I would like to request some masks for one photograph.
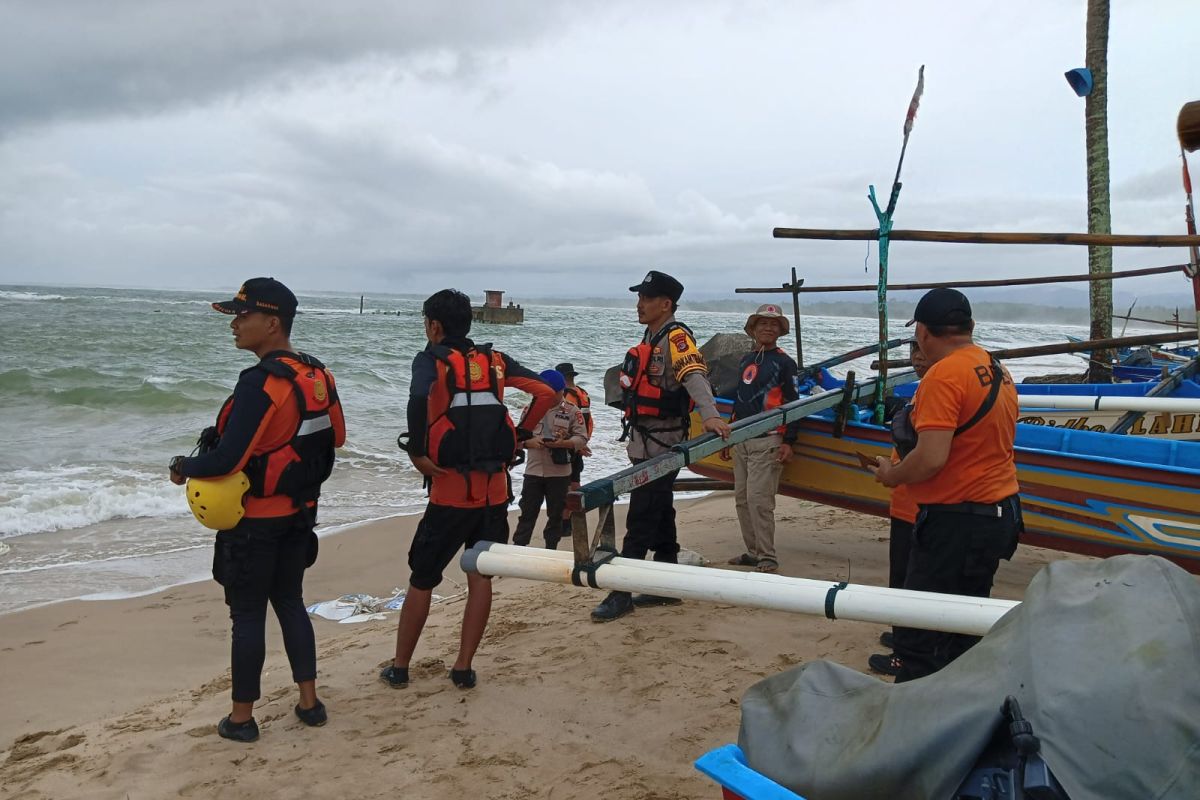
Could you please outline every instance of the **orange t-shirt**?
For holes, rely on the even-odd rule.
[[[915,522],[919,509],[916,502],[912,500],[908,485],[902,484],[892,488],[889,510],[889,517],[898,519],[911,524]],[[893,450],[891,456],[892,464],[898,463],[900,459],[897,451]]]
[[[927,480],[909,485],[910,498],[918,504],[993,503],[1019,492],[1013,447],[1018,409],[1017,391],[1007,370],[1003,369],[1003,382],[993,408],[970,429],[954,437],[946,463],[939,472]],[[992,378],[990,355],[976,344],[956,350],[932,366],[920,383],[911,418],[915,429],[920,433],[934,430],[953,431],[973,417],[988,396]]]

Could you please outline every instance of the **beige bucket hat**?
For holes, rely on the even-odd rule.
[[[752,314],[748,318],[744,328],[747,335],[753,336],[752,330],[754,325],[759,318],[778,319],[781,325],[781,335],[787,335],[790,330],[790,322],[787,316],[783,312],[781,307],[775,304],[763,304]]]

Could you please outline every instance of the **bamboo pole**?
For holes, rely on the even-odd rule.
[[[1109,275],[1078,275],[960,281],[946,281],[930,283],[889,284],[888,291],[911,290],[925,290],[944,287],[967,288],[994,287],[1090,281],[1134,277],[1186,271],[1187,264],[1160,266],[1113,272]],[[825,293],[868,291],[876,290],[876,285],[835,285],[831,286],[804,286],[797,289],[799,293]],[[737,288],[734,293],[764,293],[793,292],[787,286],[780,288]]]
[[[1070,342],[1011,349],[990,351],[992,355],[999,359],[1009,359],[1087,351],[1099,349],[1114,349],[1119,347],[1169,343],[1187,341],[1195,339],[1195,333],[1188,332],[1153,334],[1078,342]],[[890,360],[886,363],[891,367],[911,366],[911,362],[907,360]],[[871,365],[874,370],[880,362],[876,361]]]
[[[981,244],[1021,244],[1032,245],[1043,244],[1121,246],[1132,247],[1188,247],[1200,244],[1200,236],[1188,235],[1148,235],[1004,232],[968,232],[894,229],[888,232],[889,240],[896,241]],[[821,229],[775,228],[772,235],[777,238],[844,241],[878,240],[878,229]]]
[[[797,351],[797,365],[803,369],[804,362],[801,327],[801,321],[799,301],[799,291],[804,281],[797,278],[796,267],[791,267],[791,278],[790,291],[792,295],[793,307],[793,313],[795,325],[795,332]]]

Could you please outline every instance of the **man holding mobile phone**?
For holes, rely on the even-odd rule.
[[[919,386],[910,417],[916,440],[909,450],[896,435],[901,427],[894,420],[894,437],[902,457],[898,464],[880,456],[875,469],[876,480],[888,487],[904,486],[917,507],[904,589],[988,598],[1000,560],[1012,558],[1023,526],[1013,447],[1018,406],[1017,392],[1007,371],[973,340],[974,323],[969,302],[962,293],[950,288],[937,288],[923,295],[914,312],[915,340],[932,365]],[[899,627],[893,632],[898,665],[897,683],[912,680],[940,670],[976,643],[979,637]]]
[[[579,408],[563,398],[566,385],[565,377],[556,370],[546,370],[539,375],[556,393],[557,403],[543,418],[532,439],[525,442],[526,462],[519,506],[520,514],[513,537],[514,544],[529,545],[544,500],[547,507],[547,521],[543,534],[547,549],[556,549],[563,533],[565,501],[572,475],[572,456],[586,447],[588,439],[585,420]]]

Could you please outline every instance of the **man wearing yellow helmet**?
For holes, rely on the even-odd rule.
[[[236,741],[253,742],[259,735],[252,704],[261,697],[260,678],[265,656],[265,622],[268,601],[276,611],[300,701],[294,712],[303,723],[316,727],[327,722],[326,708],[315,695],[316,657],[313,629],[303,603],[303,573],[316,559],[317,542],[314,530],[321,483],[331,474],[335,448],[345,444],[345,424],[332,374],[317,359],[293,349],[289,338],[298,303],[292,291],[271,277],[246,280],[234,300],[212,303],[214,309],[230,315],[235,347],[255,353],[260,362],[241,373],[234,391],[219,412],[216,425],[202,433],[200,453],[192,457],[175,456],[170,462],[170,479],[177,484],[188,483],[188,502],[200,523],[217,530],[213,570],[214,579],[223,586],[232,622],[232,711],[218,723],[218,735]]]

